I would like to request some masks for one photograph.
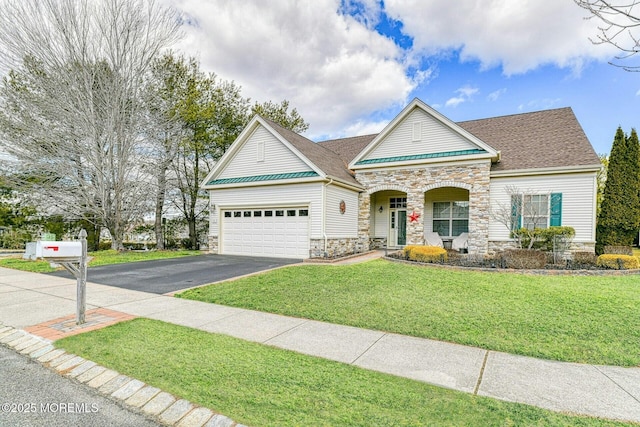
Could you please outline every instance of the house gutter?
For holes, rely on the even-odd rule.
[[[593,164],[591,165],[568,166],[541,168],[519,169],[499,171],[491,171],[489,176],[497,178],[499,177],[524,176],[538,175],[559,174],[569,174],[574,173],[597,172],[602,168],[601,164]]]
[[[327,210],[326,201],[326,191],[327,187],[333,183],[335,179],[330,178],[328,182],[323,185],[322,198],[322,207],[323,211],[322,218],[322,232],[324,240],[324,257],[326,258],[328,254],[327,249],[328,238],[326,232],[326,208]]]

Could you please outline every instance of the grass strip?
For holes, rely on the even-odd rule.
[[[637,276],[539,276],[505,273],[458,271],[376,260],[365,263],[339,266],[315,265],[293,266],[229,282],[193,289],[177,295],[179,297],[268,312],[451,342],[494,350],[560,361],[625,366],[640,366],[640,287]]]
[[[593,418],[564,415],[526,405],[505,402],[441,388],[411,380],[365,370],[356,367],[175,325],[147,319],[137,319],[95,331],[62,339],[56,342],[56,346],[230,417],[239,422],[255,426],[414,426],[419,425],[442,426],[618,426],[627,424]]]
[[[92,252],[87,253],[90,258],[89,267],[143,261],[174,258],[186,256],[192,256],[199,255],[203,252],[197,251],[182,250],[172,251],[126,251],[120,252],[113,250],[106,250],[102,251]],[[48,261],[39,260],[33,261],[14,257],[0,258],[0,267],[10,268],[18,270],[40,273],[48,273],[57,270],[51,267]]]

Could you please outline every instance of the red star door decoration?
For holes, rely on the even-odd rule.
[[[413,211],[409,217],[411,223],[412,222],[417,222],[420,216],[420,214],[414,211]]]

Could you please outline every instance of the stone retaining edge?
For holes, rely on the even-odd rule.
[[[569,270],[537,269],[519,269],[497,268],[467,267],[452,265],[432,263],[427,263],[412,261],[386,256],[383,259],[399,263],[403,263],[411,265],[453,270],[458,271],[471,271],[497,273],[509,273],[527,275],[538,275],[559,276],[563,275],[572,276],[617,276],[640,275],[640,269],[626,270]]]
[[[163,425],[179,427],[246,427],[221,414],[179,398],[135,379],[121,374],[80,357],[55,348],[49,340],[6,325],[0,322],[0,344],[24,355],[43,366],[76,382],[87,385],[102,395],[121,404],[128,409],[146,416]]]

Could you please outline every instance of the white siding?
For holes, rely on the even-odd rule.
[[[381,191],[371,196],[371,203],[370,216],[371,220],[370,225],[372,232],[370,237],[379,238],[388,237],[390,225],[390,197],[407,197],[406,193],[395,191]],[[382,212],[378,211],[381,205],[383,208]]]
[[[216,177],[217,179],[228,178],[234,178],[251,176],[310,171],[313,170],[273,135],[260,125],[250,136],[245,143],[230,161],[221,173]],[[259,151],[264,153],[263,160],[259,161]]]
[[[478,147],[420,109],[416,108],[387,135],[372,152],[361,160],[384,158],[409,155],[414,155],[473,149],[477,149]],[[414,132],[422,132],[418,141],[414,141]],[[414,127],[418,123],[422,124]]]
[[[527,194],[562,193],[562,210],[561,225],[574,227],[576,233],[574,241],[579,242],[593,242],[595,238],[595,183],[596,177],[595,173],[582,173],[578,174],[552,175],[510,178],[491,178],[490,193],[492,216],[490,223],[489,236],[490,240],[509,240],[509,232],[506,226],[499,222],[495,216],[502,208],[511,206],[510,195],[507,190],[508,187],[517,188],[519,192]]]
[[[353,191],[332,185],[326,187],[326,233],[328,238],[338,238],[357,237],[358,223],[358,193]],[[340,214],[340,203],[343,199],[345,203],[346,209],[344,214]]]
[[[220,210],[226,207],[277,207],[285,205],[309,205],[310,233],[310,238],[322,238],[322,183],[317,183],[303,184],[279,185],[213,190],[210,191],[210,202],[216,205],[215,213],[211,221],[210,235],[219,236]]]

